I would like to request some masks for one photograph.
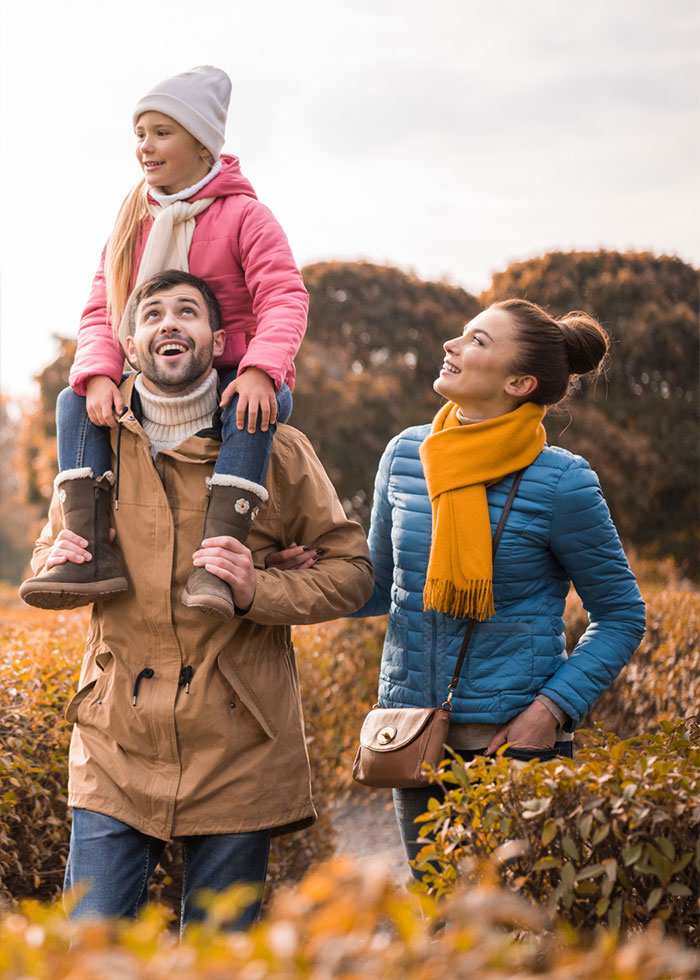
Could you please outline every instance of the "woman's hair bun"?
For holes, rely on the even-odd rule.
[[[593,317],[582,311],[572,311],[557,321],[565,340],[568,361],[571,374],[583,375],[599,367],[608,351],[609,341],[607,333]]]

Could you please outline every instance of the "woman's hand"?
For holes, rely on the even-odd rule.
[[[254,599],[256,586],[255,571],[251,551],[232,536],[218,536],[203,540],[200,547],[193,555],[193,564],[204,568],[227,583],[231,589],[234,605],[243,611],[249,609]]]
[[[322,549],[312,549],[306,546],[302,546],[292,543],[289,547],[281,551],[269,553],[265,559],[265,567],[283,570],[302,570],[313,566],[322,553]]]
[[[117,387],[110,377],[99,375],[90,378],[86,386],[86,402],[88,417],[93,424],[113,428],[117,427],[117,417],[121,415],[125,408],[125,404]]]
[[[535,700],[522,712],[509,721],[491,740],[487,748],[487,754],[492,754],[503,744],[510,743],[515,747],[526,749],[552,749],[555,743],[558,722],[556,718],[542,702]]]
[[[92,560],[92,555],[87,549],[88,541],[68,529],[62,529],[48,552],[44,570],[47,571],[54,566],[65,563],[66,561],[81,564]],[[110,543],[115,537],[115,528],[110,528]]]
[[[270,424],[276,423],[277,413],[277,406],[275,390],[272,380],[266,372],[256,367],[249,367],[225,388],[221,400],[221,407],[225,407],[234,396],[238,393],[238,401],[236,409],[236,425],[239,430],[244,430],[246,410],[248,414],[248,432],[253,433],[257,426],[258,412],[260,412],[260,430],[266,432]]]

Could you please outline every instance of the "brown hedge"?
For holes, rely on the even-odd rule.
[[[576,760],[519,763],[502,756],[494,760],[479,756],[468,764],[458,757],[435,777],[446,794],[443,803],[431,799],[431,810],[416,821],[422,825],[419,835],[429,837],[416,862],[426,870],[426,885],[438,895],[450,891],[468,860],[500,859],[502,882],[558,914],[575,927],[590,930],[602,923],[628,932],[659,918],[670,932],[700,946],[698,903],[700,892],[700,727],[695,720],[673,725],[665,721],[662,732],[627,740],[591,734]]]

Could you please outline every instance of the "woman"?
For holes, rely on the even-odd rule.
[[[453,701],[448,745],[465,757],[492,752],[510,742],[509,754],[521,758],[571,756],[574,729],[633,654],[645,631],[644,605],[594,473],[584,459],[545,443],[544,411],[564,399],[571,379],[597,369],[608,351],[608,336],[587,313],[571,313],[557,321],[529,301],[513,299],[494,304],[468,323],[462,335],[444,344],[445,359],[433,388],[448,400],[430,425],[410,427],[391,440],[382,457],[377,474],[369,540],[376,578],[374,594],[356,616],[390,615],[380,668],[379,703],[381,707],[430,707],[445,700],[469,617],[476,622]],[[437,790],[429,787],[393,791],[397,817],[409,861],[421,850],[413,821]],[[570,658],[566,656],[563,611],[572,581],[591,620]],[[517,471],[525,470],[493,562],[492,537]]]

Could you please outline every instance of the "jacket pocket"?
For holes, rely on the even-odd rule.
[[[294,691],[286,659],[288,653],[283,648],[277,657],[256,662],[249,660],[243,663],[237,661],[234,650],[225,650],[218,654],[218,665],[221,673],[240,701],[253,717],[268,738],[275,739],[279,733],[281,720],[285,718],[290,700],[294,698]]]
[[[95,656],[95,664],[100,673],[94,678],[83,685],[68,703],[64,712],[64,716],[69,723],[80,723],[80,708],[86,700],[90,699],[89,703],[93,703],[98,700],[106,682],[106,670],[113,660],[113,654],[108,650],[104,649]]]
[[[481,694],[490,694],[510,692],[531,692],[534,680],[534,656],[533,643],[534,627],[528,623],[487,623],[479,623],[472,637],[468,653],[466,670],[468,690]]]
[[[399,681],[405,680],[408,675],[408,658],[407,654],[408,620],[406,616],[392,612],[389,617],[383,650],[380,671],[383,676],[390,680]]]

